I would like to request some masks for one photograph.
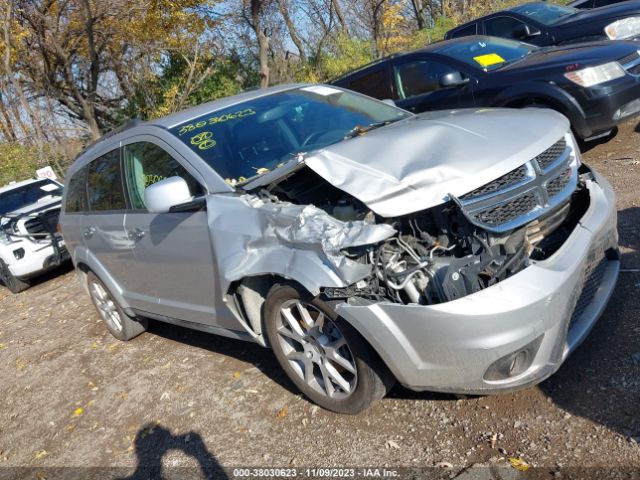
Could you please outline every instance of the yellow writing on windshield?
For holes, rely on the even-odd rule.
[[[182,126],[178,132],[180,137],[186,133],[195,131],[209,125],[227,122],[227,121],[251,116],[256,114],[255,109],[250,108],[218,116],[215,116],[205,120],[201,120],[195,123],[192,123]]]
[[[499,55],[495,53],[489,53],[491,54],[486,54],[474,57],[472,58],[484,68],[505,62],[505,60]]]
[[[211,148],[216,145],[216,141],[212,138],[213,136],[212,132],[206,131],[208,132],[202,132],[191,137],[190,142],[193,145],[197,146],[201,150],[206,150]]]

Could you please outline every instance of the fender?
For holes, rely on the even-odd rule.
[[[575,131],[582,137],[588,137],[591,133],[584,119],[585,115],[581,107],[574,97],[562,89],[549,83],[535,82],[529,82],[520,84],[514,85],[500,92],[494,99],[492,106],[497,107],[503,107],[533,98],[548,102],[551,106],[556,108],[569,119]]]

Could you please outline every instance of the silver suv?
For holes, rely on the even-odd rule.
[[[107,328],[118,338],[127,341],[145,330],[149,318],[270,347],[290,379],[307,397],[329,410],[357,413],[382,397],[396,380],[411,389],[483,394],[518,389],[541,381],[553,373],[586,336],[606,306],[619,272],[614,194],[608,182],[583,163],[566,119],[554,111],[493,109],[446,111],[416,115],[362,95],[324,85],[293,85],[255,91],[220,100],[147,123],[136,123],[103,139],[83,153],[69,170],[61,223],[74,262]]]

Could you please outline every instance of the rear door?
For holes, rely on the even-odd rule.
[[[401,58],[394,65],[396,88],[398,92],[397,106],[416,113],[432,110],[450,109],[475,106],[471,81],[462,85],[450,86],[442,86],[441,81],[444,75],[456,72],[462,73],[463,78],[470,79],[467,73],[462,71],[455,65],[450,64],[445,60],[435,59],[429,56]]]
[[[129,139],[123,146],[123,162],[132,210],[126,217],[125,230],[132,243],[135,256],[135,267],[132,276],[135,287],[138,291],[153,292],[157,303],[148,307],[147,312],[171,318],[206,324],[215,324],[216,285],[214,262],[209,232],[206,210],[175,213],[154,214],[147,211],[144,201],[144,188],[168,177],[178,176],[186,180],[193,196],[205,194],[203,183],[195,178],[196,172],[168,144],[155,137],[146,135]]]
[[[132,307],[139,307],[140,303],[138,295],[131,281],[132,266],[134,259],[132,245],[124,229],[124,222],[127,209],[127,205],[120,163],[120,148],[116,148],[90,162],[86,168],[87,194],[87,204],[89,211],[84,217],[81,229],[82,242],[105,272],[96,272],[97,276],[109,275],[122,290],[123,296]]]

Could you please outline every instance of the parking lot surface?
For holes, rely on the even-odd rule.
[[[412,392],[398,386],[382,401],[359,416],[342,416],[319,409],[300,396],[282,372],[270,352],[255,345],[152,322],[148,332],[126,344],[109,336],[70,267],[45,277],[25,293],[14,295],[0,287],[0,467],[35,466],[39,468],[120,466],[132,469],[141,466],[197,466],[207,462],[227,467],[376,466],[434,466],[451,470],[453,476],[472,464],[507,464],[509,456],[551,470],[563,467],[640,467],[640,134],[636,122],[624,124],[613,139],[590,146],[583,159],[608,177],[618,194],[619,228],[623,270],[611,303],[590,336],[554,376],[538,386],[507,395],[474,397]]]

